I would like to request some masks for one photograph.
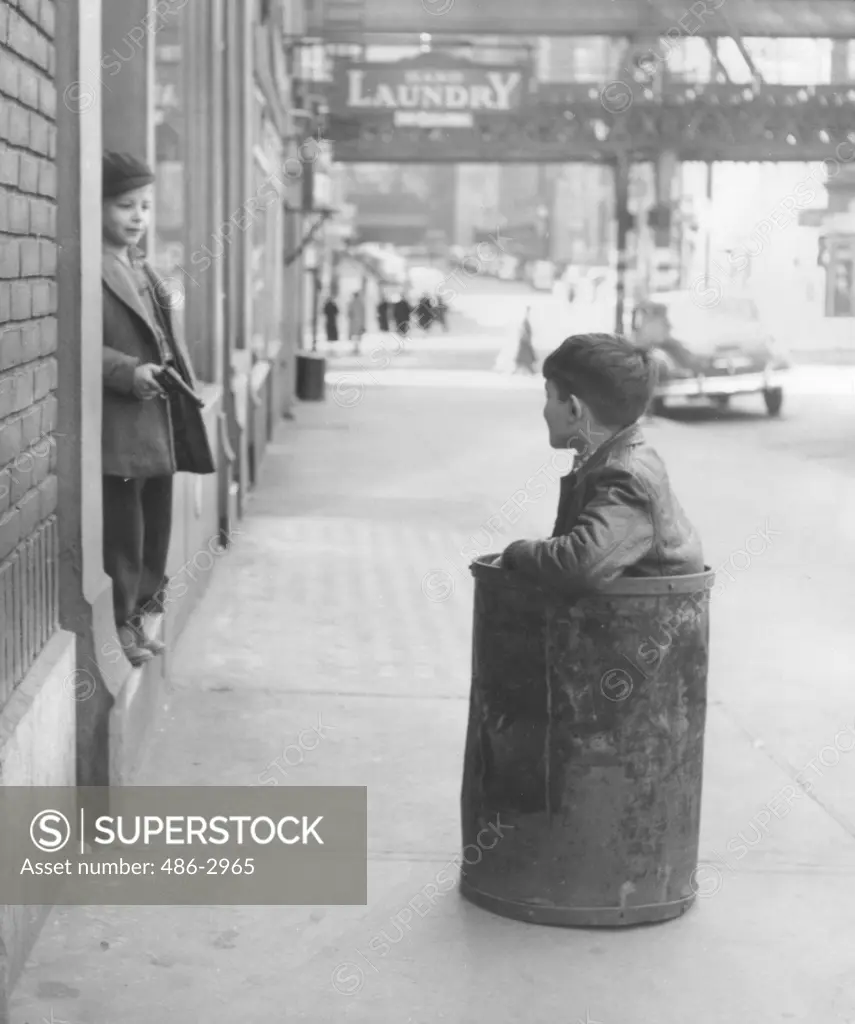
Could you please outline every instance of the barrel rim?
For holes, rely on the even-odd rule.
[[[710,566],[705,566],[705,570],[701,573],[660,577],[623,577],[591,594],[585,595],[587,599],[601,597],[634,597],[697,593],[701,591],[709,591],[715,579],[715,573]],[[522,590],[541,595],[544,599],[566,601],[566,596],[521,578],[515,572],[503,568],[494,561],[501,556],[496,553],[481,556],[470,564],[470,572],[476,580],[511,589]]]

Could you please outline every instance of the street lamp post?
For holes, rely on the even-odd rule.
[[[541,240],[541,258],[548,261],[550,257],[549,216],[549,209],[544,203],[538,206],[536,213],[539,224]]]
[[[629,210],[629,188],[630,180],[629,161],[626,154],[620,153],[614,167],[614,179],[617,226],[616,294],[615,323],[615,332],[622,335],[624,326],[628,238],[632,220]]]
[[[312,342],[311,352],[317,352],[318,321],[320,284],[319,275],[318,254],[316,246],[312,245],[306,249],[304,260],[305,271],[310,275],[311,283],[311,317],[310,321]]]
[[[316,266],[311,270],[312,276],[312,352],[317,352],[318,332],[318,325],[320,294],[320,268]]]

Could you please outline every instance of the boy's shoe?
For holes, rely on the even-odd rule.
[[[137,633],[132,626],[125,624],[117,628],[118,639],[125,655],[132,666],[138,667],[153,659],[154,653],[140,644]]]
[[[147,631],[144,624],[142,624],[134,629],[137,640],[138,646],[150,652],[154,657],[163,654],[166,649],[166,645]]]

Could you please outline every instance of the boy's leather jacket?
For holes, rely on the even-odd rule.
[[[610,437],[582,466],[562,479],[558,513],[551,540],[514,542],[506,549],[501,564],[540,584],[581,595],[593,592],[623,575],[653,577],[700,573],[704,568],[701,543],[672,490],[663,461],[645,439],[637,423]]]

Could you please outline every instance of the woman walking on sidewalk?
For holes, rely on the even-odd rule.
[[[215,473],[215,464],[200,409],[187,395],[163,386],[165,368],[170,367],[190,390],[196,386],[191,363],[172,316],[173,297],[136,247],[150,222],[154,176],[148,167],[131,156],[107,153],[103,162],[103,394],[102,439],[103,553],[105,571],[112,578],[114,611],[119,640],[130,662],[136,666],[163,652],[164,645],[146,632],[145,614],[163,611],[168,582],[165,573],[171,533],[173,478],[176,472]]]
[[[410,319],[414,309],[403,292],[393,306],[393,312],[396,333],[402,338],[406,338],[410,331]]]
[[[428,333],[433,324],[435,317],[435,312],[433,304],[429,295],[425,292],[418,301],[416,309],[416,318],[421,329],[426,333]]]
[[[532,338],[532,328],[530,320],[531,309],[529,305],[526,309],[524,320],[521,326],[516,357],[516,371],[524,370],[534,375],[537,360]]]
[[[435,303],[435,318],[442,328],[444,333],[448,333],[448,326],[447,321],[448,307],[443,297],[438,294]]]
[[[381,284],[380,297],[377,306],[377,317],[379,330],[384,333],[388,332],[390,324],[390,304],[385,290]]]
[[[323,309],[325,320],[326,337],[328,342],[337,342],[339,338],[338,318],[339,312],[339,308],[332,295],[329,295],[325,303]]]

